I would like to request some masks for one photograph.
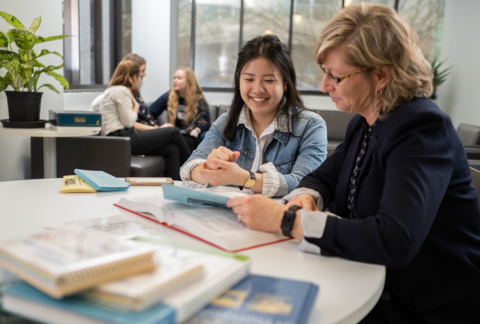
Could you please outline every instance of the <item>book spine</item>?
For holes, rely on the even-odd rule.
[[[89,126],[97,126],[97,127],[101,126],[101,115],[85,115],[77,114],[79,115],[73,114],[58,114],[57,112],[56,119],[56,125],[59,126],[80,127]]]

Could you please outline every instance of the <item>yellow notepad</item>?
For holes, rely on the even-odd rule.
[[[64,176],[63,179],[63,183],[61,189],[60,187],[60,192],[66,193],[79,192],[88,192],[86,193],[96,192],[96,190],[81,178],[77,175],[70,175],[68,176]]]
[[[0,243],[0,267],[7,269],[45,293],[55,298],[59,298],[97,285],[155,269],[157,260],[153,249],[128,241],[121,241],[106,234],[91,230],[86,230],[78,226],[71,226],[15,239]]]

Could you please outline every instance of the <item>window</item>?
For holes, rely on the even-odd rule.
[[[69,83],[72,90],[106,88],[117,65],[124,55],[130,53],[131,49],[131,0],[63,0],[64,24],[64,33],[74,37],[69,37],[64,40],[65,65],[64,74]]]
[[[208,91],[231,91],[238,50],[248,40],[259,35],[276,34],[289,48],[297,74],[298,88],[304,93],[320,93],[320,84],[324,74],[314,61],[312,52],[313,46],[322,29],[340,8],[360,2],[362,0],[178,0],[178,17],[177,62],[173,62],[174,67],[187,66],[193,68],[201,86]],[[445,0],[372,0],[367,2],[378,3],[395,9],[413,28],[419,35],[421,49],[430,60],[440,55]]]

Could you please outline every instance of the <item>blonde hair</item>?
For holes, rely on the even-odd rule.
[[[192,120],[194,119],[198,112],[198,100],[203,99],[206,103],[206,101],[203,95],[203,91],[199,85],[195,76],[193,70],[187,67],[182,67],[177,70],[183,70],[185,74],[187,80],[185,101],[186,105],[185,112],[184,127],[187,127]],[[179,94],[174,88],[172,83],[169,95],[167,106],[167,118],[168,122],[175,125],[178,107]]]
[[[418,36],[412,28],[392,9],[381,5],[362,3],[346,7],[340,10],[335,16],[323,29],[314,47],[313,53],[317,63],[322,65],[327,51],[337,47],[345,42],[347,46],[346,64],[371,69],[380,66],[385,66],[391,69],[391,77],[381,96],[383,119],[388,117],[396,106],[415,97],[430,96],[433,90],[432,79],[432,69],[430,64],[425,58],[418,45]],[[375,95],[376,90],[372,89],[372,103]]]

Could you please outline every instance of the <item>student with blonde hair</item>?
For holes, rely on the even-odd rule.
[[[202,90],[198,83],[193,70],[187,67],[181,67],[175,73],[171,89],[151,104],[149,108],[153,116],[157,117],[166,110],[168,123],[184,130],[193,122],[194,124],[191,131],[184,135],[192,150],[198,146],[199,140],[203,139],[210,126],[210,120],[209,107]],[[200,117],[196,120],[194,119]]]
[[[174,127],[161,127],[157,125],[148,125],[137,122],[140,107],[134,96],[135,91],[137,94],[142,80],[141,71],[141,67],[137,62],[130,60],[120,62],[113,75],[108,88],[104,93],[103,99],[100,107],[100,111],[102,115],[102,130],[101,134],[104,136],[127,136],[131,138],[132,154],[151,155],[160,155],[166,158],[165,175],[179,181],[179,167],[187,160],[191,153],[183,137],[178,129]]]

